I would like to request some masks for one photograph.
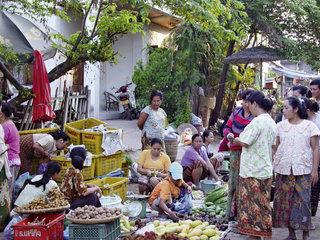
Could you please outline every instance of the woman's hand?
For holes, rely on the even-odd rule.
[[[318,177],[318,173],[317,169],[313,169],[315,170],[312,170],[311,175],[311,183],[313,187],[318,181],[320,179]]]
[[[147,171],[147,176],[150,177],[152,177],[152,171],[150,170]]]
[[[229,142],[233,142],[233,141],[235,138],[233,133],[228,133],[227,138],[227,139]]]
[[[187,192],[190,194],[192,191],[192,187],[190,186],[187,187]]]

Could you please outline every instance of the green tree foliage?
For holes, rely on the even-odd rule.
[[[167,112],[169,122],[174,122],[178,125],[184,122],[189,122],[189,119],[191,110],[188,104],[188,93],[187,89],[183,89],[182,86],[185,80],[184,73],[184,69],[180,69],[176,66],[177,71],[173,71],[172,69],[175,62],[173,58],[173,54],[171,50],[166,48],[157,48],[155,49],[149,48],[149,56],[148,63],[144,66],[140,60],[135,67],[135,70],[132,79],[137,86],[136,91],[139,96],[140,103],[144,103],[146,105],[150,105],[150,96],[153,90],[161,90],[164,94],[164,100],[161,107]],[[199,76],[200,75],[194,72],[194,77]]]
[[[320,68],[320,2],[317,0],[297,0],[293,1],[287,0],[283,1],[271,0],[261,0],[257,1],[243,0],[242,1],[246,7],[246,11],[248,15],[248,23],[250,26],[250,32],[254,34],[260,33],[263,37],[263,43],[280,50],[290,59],[299,60],[304,60],[313,66],[316,70]]]

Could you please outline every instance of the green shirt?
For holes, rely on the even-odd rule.
[[[265,113],[266,114],[261,114],[252,120],[246,127],[239,137],[240,141],[250,146],[242,148],[240,164],[240,174],[239,174],[242,178],[246,178],[253,177],[259,179],[266,179],[272,177],[272,146],[276,144],[276,137],[277,129],[276,125],[274,121],[269,114]]]

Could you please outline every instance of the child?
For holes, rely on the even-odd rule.
[[[158,184],[157,185],[152,192],[149,201],[149,203],[153,209],[159,211],[160,214],[164,212],[168,214],[173,220],[178,220],[176,213],[169,208],[173,201],[174,200],[179,198],[180,192],[182,185],[186,189],[191,193],[192,188],[183,181],[183,168],[179,163],[175,162],[170,165],[169,172],[169,176],[167,177]]]

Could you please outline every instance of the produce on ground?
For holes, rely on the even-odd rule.
[[[18,207],[15,209],[20,210],[33,210],[51,208],[62,207],[68,205],[69,203],[64,194],[57,189],[59,188],[54,188],[49,191],[49,193],[44,197],[36,198],[33,200],[28,204],[23,207]]]
[[[126,218],[125,217],[121,217],[120,222],[121,229],[121,233],[124,233],[134,231],[138,228],[135,227],[135,221],[130,221]]]
[[[204,197],[204,193],[200,190],[195,191],[197,190],[193,190],[191,194],[192,194],[192,198],[195,200],[202,200]]]
[[[121,215],[121,209],[119,208],[114,208],[100,207],[98,208],[94,206],[90,206],[86,205],[83,207],[79,207],[74,210],[72,210],[67,214],[68,218],[81,220],[98,219],[112,218]]]
[[[178,233],[178,238],[186,238],[192,240],[220,240],[220,238],[221,232],[219,231],[215,225],[210,225],[209,222],[203,222],[200,220],[194,220],[196,221],[189,220],[181,221],[181,219],[178,223],[166,222],[160,222],[156,219],[153,223],[155,228],[154,232],[160,236],[162,236],[166,233]]]
[[[197,214],[206,214],[217,217],[217,218],[224,217],[225,217],[226,211],[227,200],[224,196],[222,199],[221,197],[217,203],[217,201],[214,203],[210,202],[206,202],[205,205],[202,206],[191,210],[192,217],[193,216],[195,216]]]
[[[226,184],[222,186],[212,190],[205,199],[206,204],[208,202],[215,203],[217,201],[218,204],[219,200],[220,199],[226,197],[228,193],[228,185]],[[222,201],[221,199],[220,201]]]
[[[152,231],[148,232],[147,232],[143,235],[139,234],[135,236],[132,236],[130,235],[122,239],[125,240],[188,240],[188,238],[186,237],[182,238],[178,237],[178,234],[176,233],[166,233],[160,237],[159,235]]]

